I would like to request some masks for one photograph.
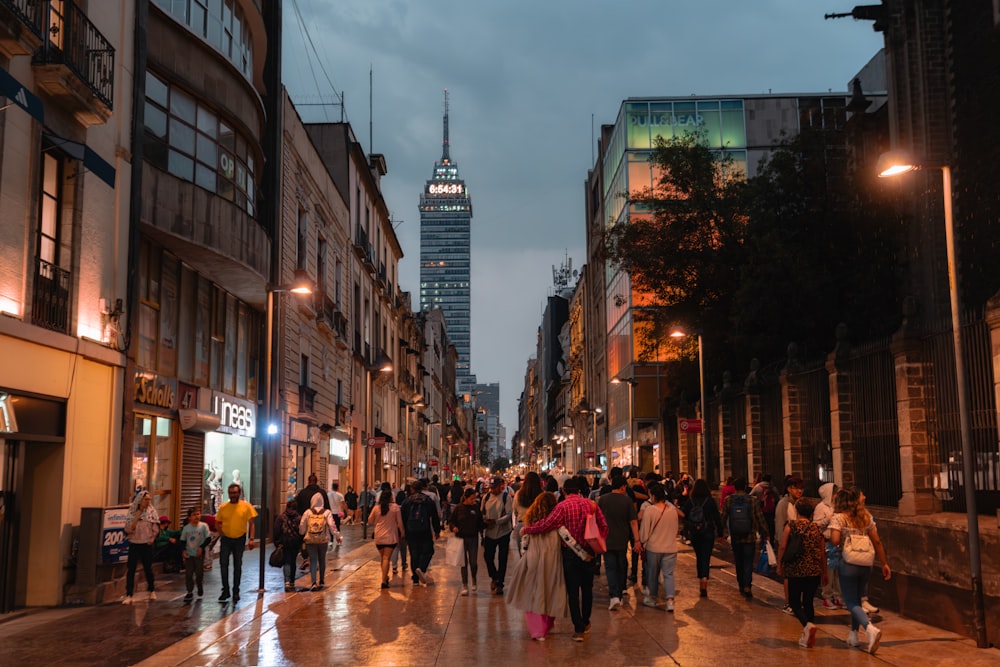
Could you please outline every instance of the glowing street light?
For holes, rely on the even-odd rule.
[[[683,338],[693,335],[697,336],[699,368],[700,402],[701,407],[702,429],[700,440],[701,444],[699,455],[698,475],[707,479],[708,473],[708,421],[708,408],[706,400],[706,394],[703,357],[703,341],[701,332],[689,332],[680,327],[674,327],[669,335],[674,338]]]

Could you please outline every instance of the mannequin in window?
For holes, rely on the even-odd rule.
[[[240,485],[241,493],[241,497],[245,498],[244,488],[239,469],[234,469],[232,473],[232,484]]]

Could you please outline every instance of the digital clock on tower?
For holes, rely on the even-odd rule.
[[[428,193],[433,195],[448,194],[464,194],[464,187],[462,184],[454,183],[433,183],[428,186]]]

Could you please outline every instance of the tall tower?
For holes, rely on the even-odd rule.
[[[472,205],[468,190],[458,171],[458,165],[450,159],[448,91],[445,89],[442,158],[435,163],[433,176],[426,183],[420,198],[420,311],[427,311],[439,307],[443,312],[450,342],[455,345],[458,355],[456,382],[460,391],[475,382],[470,365],[470,248]]]

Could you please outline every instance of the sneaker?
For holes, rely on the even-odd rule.
[[[156,591],[150,591],[148,595],[148,599],[152,601],[157,600],[157,596],[155,592]]]
[[[427,584],[427,577],[421,569],[418,568],[413,571],[419,583],[426,586]]]
[[[794,612],[790,605],[786,604],[782,609],[783,612],[790,615],[794,615]]]
[[[576,642],[581,642],[584,640],[585,636],[583,632],[574,632],[572,636],[572,640]]]
[[[532,637],[532,638],[534,641],[543,642],[547,639],[546,638],[545,636],[541,636],[537,637]]]
[[[818,628],[814,623],[808,622],[804,628],[803,635],[805,642],[805,647],[812,648],[815,646]],[[802,645],[801,640],[799,645]]]
[[[311,583],[310,590],[312,592],[314,592],[319,590],[319,586],[317,584],[313,583],[312,585]]]
[[[879,613],[880,610],[879,607],[872,605],[867,598],[863,598],[861,602],[861,606],[866,614],[874,614]]]
[[[833,605],[834,603],[836,609],[844,610],[847,609],[847,608],[844,602],[839,598],[834,598],[833,601]]]
[[[122,598],[121,603],[125,605],[131,605],[133,601],[133,597],[129,595],[127,595]]]
[[[471,591],[474,592],[478,591],[477,590],[477,585],[476,583],[472,583],[471,587]]]
[[[642,593],[644,597],[648,597],[649,595],[649,589],[647,586],[643,586],[642,589]]]
[[[199,599],[203,597],[204,593],[203,586],[199,585],[197,589],[197,596]]]
[[[851,647],[856,647],[860,646],[860,642],[858,636],[858,632],[855,630],[851,630],[848,634],[846,641],[847,645]]]
[[[822,606],[824,609],[833,610],[839,609],[839,608],[834,600],[823,599]]]
[[[644,606],[651,607],[655,608],[657,605],[655,600],[647,595],[643,599],[642,603]]]
[[[468,596],[469,594],[469,589],[463,587],[460,592],[460,595],[463,596]]]
[[[870,655],[874,655],[878,649],[882,632],[870,622],[866,629],[866,633],[868,638],[868,650]]]
[[[671,598],[666,601],[666,611],[671,612],[675,611],[674,610],[674,600]]]
[[[609,607],[609,611],[615,611],[621,608],[622,602],[621,598],[613,597],[610,601]]]
[[[187,592],[183,599],[184,599],[185,602],[188,602],[192,600],[194,596],[192,592]]]
[[[218,599],[219,602],[224,602],[230,599],[230,593],[228,590],[224,590],[220,595]]]

